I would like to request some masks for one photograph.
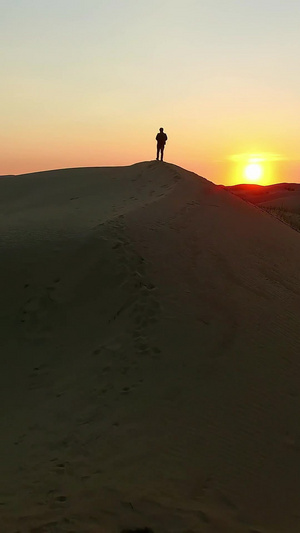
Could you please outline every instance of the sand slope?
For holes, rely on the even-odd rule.
[[[0,530],[4,532],[113,532],[126,528],[150,526],[156,532],[298,532],[300,528],[299,500],[300,484],[299,312],[300,300],[300,235],[281,222],[194,174],[167,163],[147,162],[120,168],[71,169],[0,179],[1,262],[0,267],[1,298],[0,451]]]

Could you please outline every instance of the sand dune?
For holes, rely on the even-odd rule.
[[[1,262],[0,267],[1,292],[0,455],[0,531],[28,533],[116,532],[126,528],[149,527],[155,532],[240,533],[300,532],[299,496],[300,486],[299,308],[300,304],[300,235],[266,213],[196,175],[170,164],[144,161],[131,167],[68,169],[0,179]]]
[[[255,184],[244,184],[233,186],[223,187],[228,191],[233,193],[239,197],[256,205],[263,207],[282,207],[289,210],[296,210],[300,211],[300,184],[294,183],[280,183],[267,186],[262,186]]]

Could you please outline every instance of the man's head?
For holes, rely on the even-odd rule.
[[[162,127],[158,129],[160,130],[158,131],[163,132],[163,128]]]

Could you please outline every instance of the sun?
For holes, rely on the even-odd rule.
[[[263,172],[263,169],[261,164],[257,163],[249,163],[245,168],[245,175],[248,180],[249,181],[256,182],[260,180],[262,176]]]
[[[273,173],[272,162],[283,160],[280,156],[272,153],[260,152],[254,153],[243,153],[230,156],[230,159],[236,163],[233,178],[237,184],[243,183],[247,184],[251,183],[253,185],[265,185],[274,182]]]

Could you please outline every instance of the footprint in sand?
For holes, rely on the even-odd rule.
[[[28,298],[23,306],[21,307],[20,312],[21,317],[20,320],[21,322],[26,324],[27,333],[32,333],[36,336],[37,332],[39,335],[45,333],[47,329],[47,318],[48,313],[52,310],[55,305],[55,300],[53,296],[55,290],[55,286],[48,286],[42,290],[38,296]],[[46,330],[42,332],[43,326]]]
[[[153,530],[147,527],[143,528],[129,529],[124,529],[119,533],[154,533]]]
[[[30,533],[56,533],[60,530],[58,529],[59,523],[57,522],[50,522],[41,526],[35,527],[30,529]],[[17,531],[16,531],[15,533],[22,533]]]
[[[67,498],[66,496],[59,496],[55,498],[55,501],[58,502],[62,503],[66,502]]]

